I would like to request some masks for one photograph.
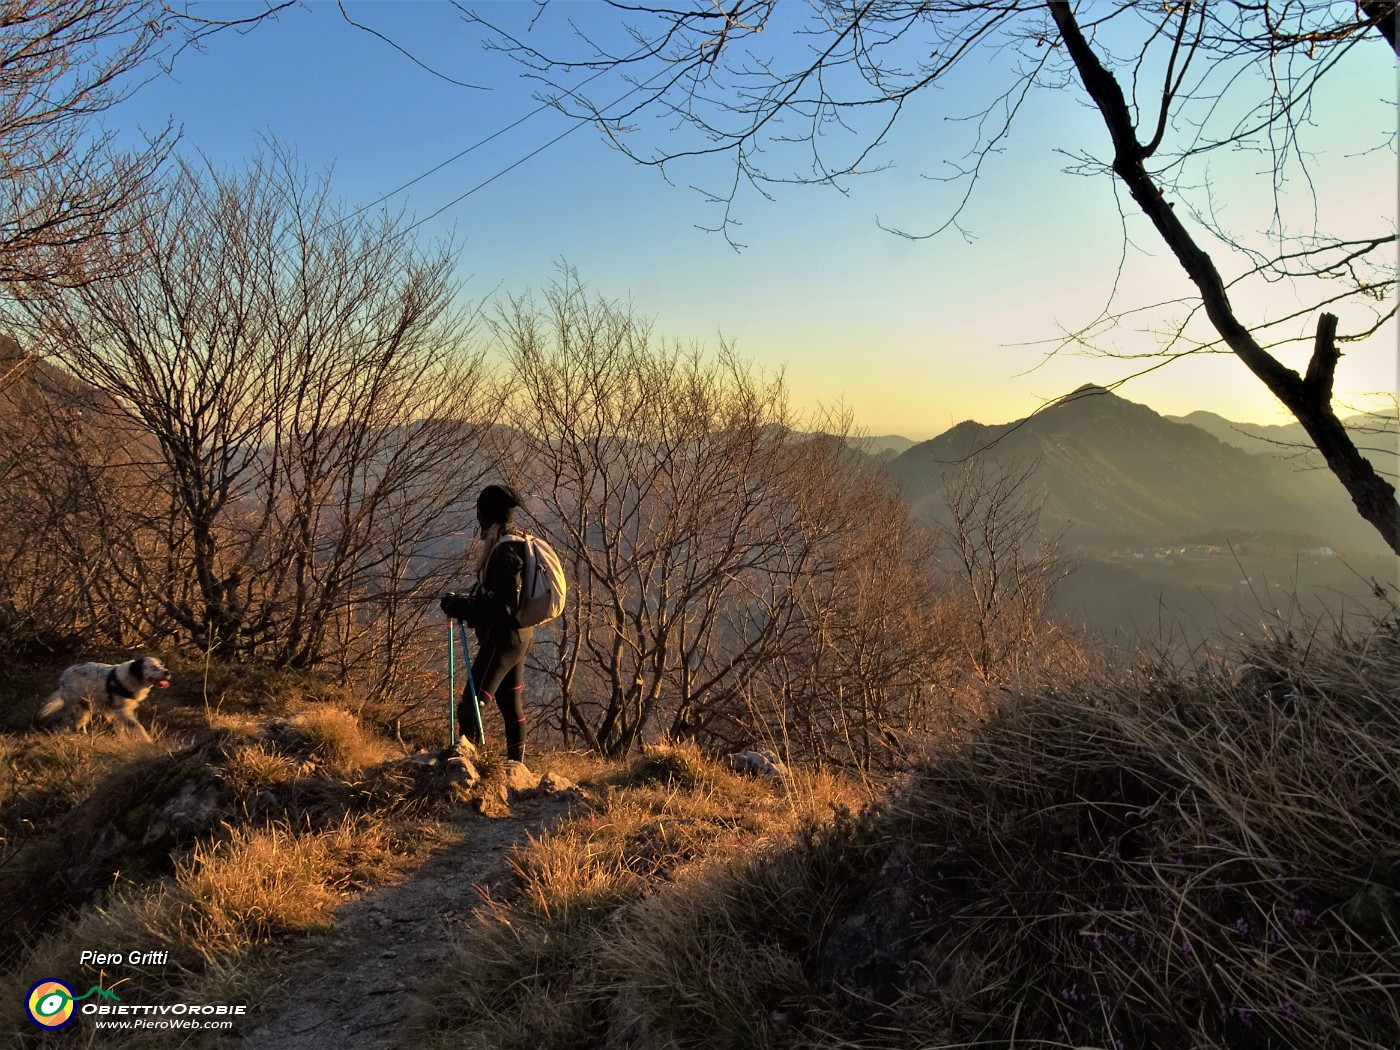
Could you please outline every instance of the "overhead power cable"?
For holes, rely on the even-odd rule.
[[[332,225],[337,225],[385,202],[517,127],[546,110],[557,108],[555,101],[545,101],[519,118],[466,147],[457,153],[343,217]],[[455,199],[422,220],[410,226],[407,232],[430,220],[556,143],[586,122],[580,121],[568,130]],[[567,89],[563,94],[571,96],[608,71],[609,67],[602,67],[574,87]],[[628,92],[597,112],[601,113],[629,97],[655,80],[655,76],[643,84],[636,85]],[[648,49],[644,46],[623,60],[628,61],[642,54]]]
[[[552,139],[466,191],[422,219],[411,224],[404,232],[411,232],[454,206],[581,128],[592,121],[581,119]],[[631,89],[611,102],[596,110],[600,118],[610,109],[625,101],[634,94],[647,88],[670,70],[664,68],[646,81],[635,84]]]

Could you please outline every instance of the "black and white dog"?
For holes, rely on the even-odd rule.
[[[149,742],[150,736],[135,716],[136,709],[153,687],[166,688],[170,682],[170,673],[155,657],[145,656],[121,664],[85,663],[70,666],[63,671],[58,687],[38,711],[36,722],[42,726],[86,731],[94,714],[102,716],[122,729],[134,731]]]

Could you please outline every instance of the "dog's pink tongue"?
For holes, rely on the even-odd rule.
[[[167,688],[170,684],[168,679],[163,680],[159,680],[156,684],[161,688]]]

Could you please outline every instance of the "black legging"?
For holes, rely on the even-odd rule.
[[[526,724],[523,701],[525,663],[533,637],[533,629],[496,628],[477,632],[478,650],[472,665],[472,680],[482,702],[494,700],[503,718],[508,760],[523,761]],[[467,738],[480,745],[483,741],[477,740],[469,690],[465,690],[457,711],[458,724]]]

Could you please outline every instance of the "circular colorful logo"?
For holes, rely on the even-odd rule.
[[[31,986],[27,1001],[28,1012],[31,1020],[40,1027],[52,1030],[64,1027],[72,1021],[75,1013],[73,992],[65,983],[53,979],[44,979]]]

